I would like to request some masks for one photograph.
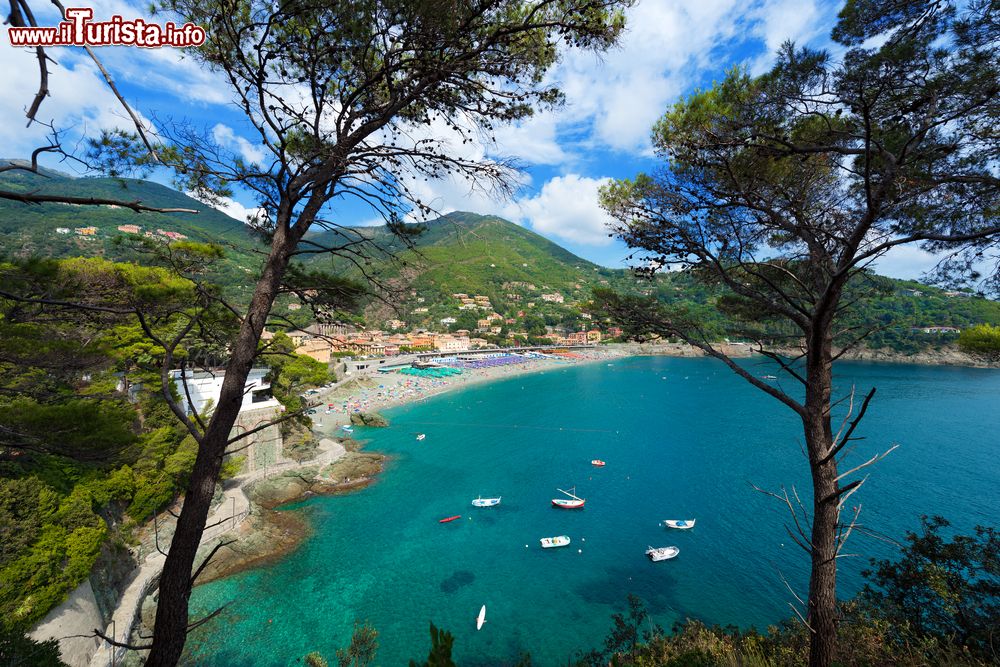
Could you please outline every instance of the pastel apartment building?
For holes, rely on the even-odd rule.
[[[435,348],[442,352],[463,352],[470,350],[470,339],[467,337],[461,337],[446,335],[436,336],[434,343]]]

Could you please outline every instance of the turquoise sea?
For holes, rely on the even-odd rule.
[[[398,665],[427,656],[429,621],[456,634],[455,657],[459,665],[501,665],[528,650],[537,665],[565,664],[575,651],[599,646],[630,592],[642,597],[656,622],[668,629],[674,621],[693,616],[711,623],[764,626],[791,614],[782,575],[802,592],[807,580],[807,560],[783,531],[784,511],[777,502],[751,489],[750,482],[771,489],[794,485],[808,498],[807,470],[795,415],[712,360],[640,357],[558,369],[477,386],[389,411],[391,428],[364,432],[369,448],[394,456],[378,484],[350,496],[311,499],[286,509],[306,515],[316,531],[295,553],[270,566],[196,588],[192,601],[195,614],[230,602],[222,616],[190,637],[188,664],[288,666],[315,649],[332,659],[336,648],[347,644],[355,621],[368,621],[379,631],[379,665]],[[895,539],[918,527],[921,514],[943,514],[963,533],[980,523],[1000,526],[1000,370],[843,363],[837,369],[840,389],[878,387],[853,460],[897,444],[902,446],[872,470],[868,484],[856,495],[867,530]],[[859,556],[842,560],[839,593],[847,597],[858,589],[868,556],[891,556],[894,547],[882,539],[856,534],[850,545]],[[588,501],[581,512],[550,507],[557,488],[573,487]],[[653,564],[642,554],[648,545],[680,547],[676,560]],[[573,540],[569,548],[541,550],[538,538],[566,534]],[[692,531],[669,531],[658,524],[667,518],[697,518]],[[499,508],[476,509],[469,502],[478,495],[504,497]],[[487,624],[477,633],[474,621],[482,604],[487,604]],[[755,374],[775,372],[764,364],[753,364]],[[457,514],[464,518],[444,525],[437,519]],[[595,457],[608,462],[602,470],[589,465]]]

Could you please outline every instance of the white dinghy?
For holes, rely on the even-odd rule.
[[[479,498],[472,500],[472,505],[476,507],[492,507],[500,504],[502,497],[490,498],[485,498],[479,497]]]
[[[484,604],[481,609],[477,618],[477,631],[481,629],[483,625],[486,621],[486,607]]]
[[[645,553],[653,562],[657,562],[674,558],[679,554],[679,548],[675,546],[672,546],[656,548],[650,546]]]
[[[664,520],[663,523],[665,527],[684,530],[693,528],[695,525],[696,519],[682,520]]]

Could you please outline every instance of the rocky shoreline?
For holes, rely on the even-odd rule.
[[[203,584],[277,560],[294,550],[312,532],[308,522],[295,513],[280,511],[280,507],[318,495],[341,495],[364,488],[374,483],[384,467],[388,457],[381,454],[355,451],[349,452],[328,466],[308,466],[283,472],[279,475],[255,481],[243,488],[252,505],[250,519],[241,524],[236,535],[226,535],[227,539],[235,539],[233,543],[219,551],[197,582]]]
[[[1000,368],[1000,362],[985,361],[965,353],[955,346],[944,346],[940,348],[924,350],[916,353],[905,353],[886,348],[862,348],[850,351],[842,356],[842,360],[880,363],[985,368]],[[707,356],[701,349],[684,343],[632,343],[622,345],[622,349],[628,350],[630,354],[646,356],[696,357]],[[719,349],[734,358],[748,358],[761,356],[748,345],[734,344],[720,344]],[[800,350],[790,348],[776,348],[775,352],[790,357],[799,356]]]
[[[225,542],[202,572],[196,585],[200,585],[272,563],[292,553],[313,532],[309,522],[294,512],[279,511],[281,507],[316,495],[339,495],[353,492],[373,484],[384,468],[389,457],[377,453],[349,451],[326,466],[308,465],[283,472],[275,476],[256,480],[242,487],[251,505],[249,517],[234,529],[201,546],[199,560],[205,558],[219,541]],[[156,591],[142,600],[139,622],[133,630],[133,637],[146,636],[151,632],[156,612]]]

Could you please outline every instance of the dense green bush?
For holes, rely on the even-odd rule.
[[[1000,359],[1000,326],[992,326],[988,324],[982,324],[962,331],[958,339],[959,346],[968,353],[991,360]]]
[[[9,465],[0,472],[0,626],[17,630],[29,627],[57,605],[90,574],[104,544],[111,535],[107,520],[113,520],[122,539],[127,539],[131,527],[144,521],[174,500],[189,476],[197,449],[195,441],[174,424],[138,434],[135,445],[120,454],[129,462],[115,466],[90,465],[50,455],[25,456],[16,466]],[[156,424],[155,418],[146,420],[146,424]],[[143,405],[156,405],[148,400]]]

